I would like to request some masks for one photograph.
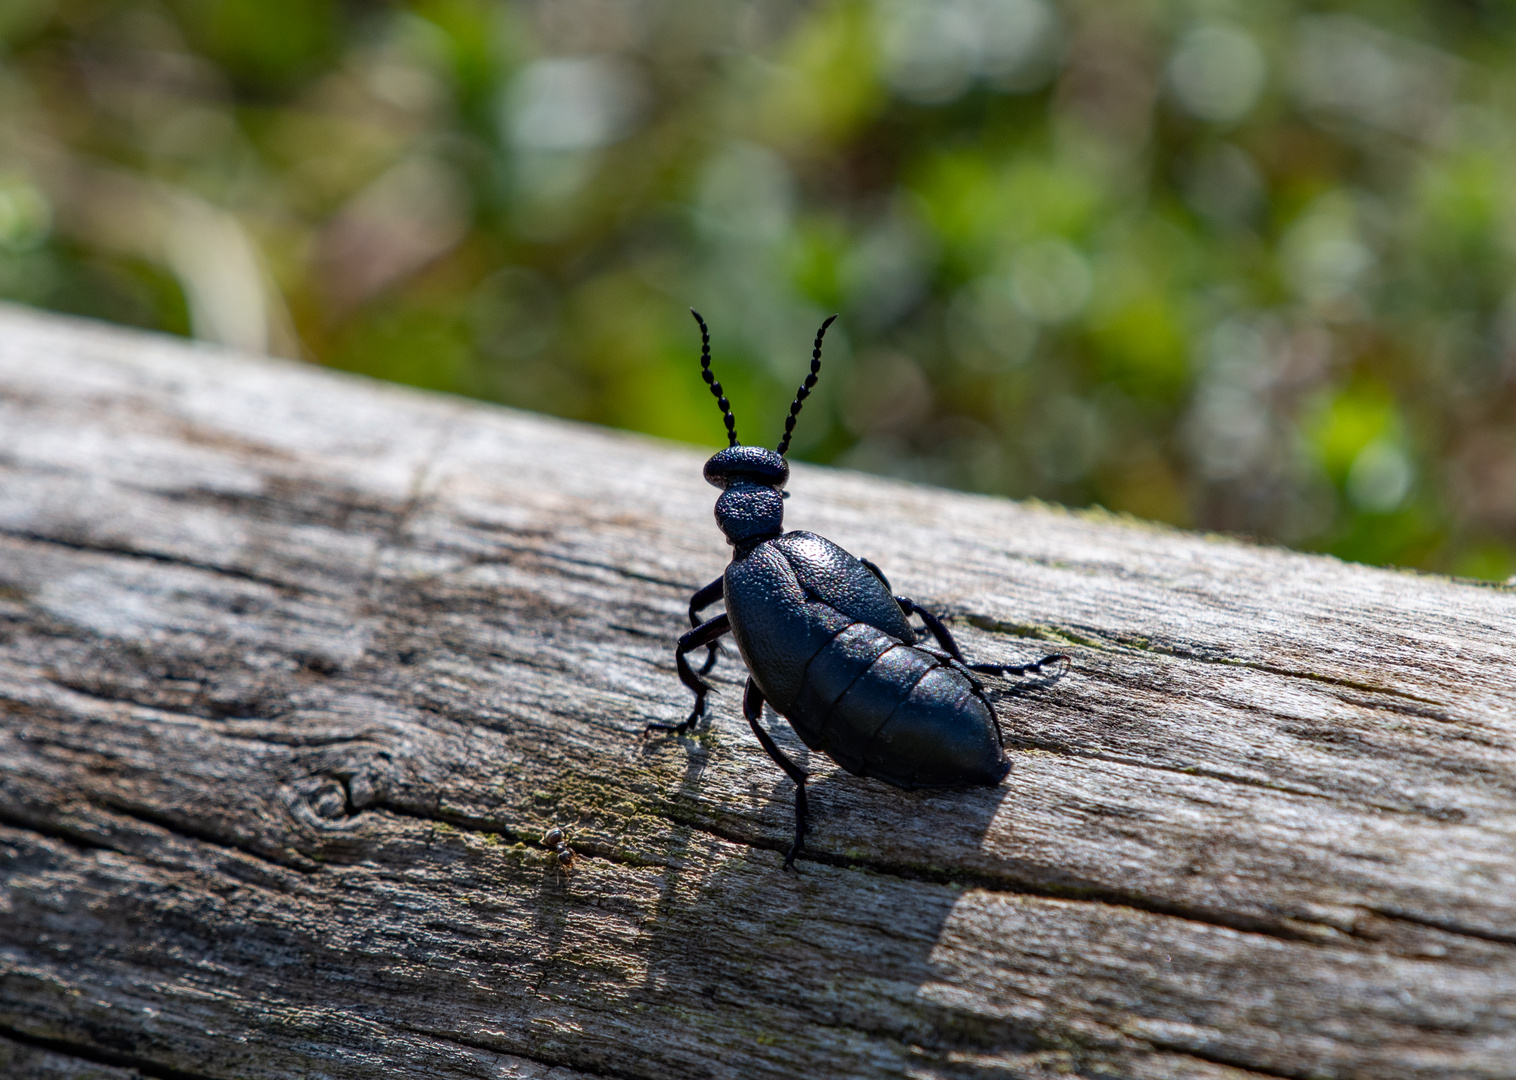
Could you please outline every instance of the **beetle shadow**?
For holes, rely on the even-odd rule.
[[[701,1027],[712,1033],[731,1023],[724,1037],[755,1060],[731,1067],[740,1073],[782,1069],[782,1051],[758,1045],[736,1019],[756,1004],[791,1016],[784,1026],[814,1026],[818,1038],[835,1039],[820,1029],[847,1028],[876,1055],[897,1056],[900,1070],[940,1067],[955,1076],[1004,1076],[1003,1066],[965,1064],[975,1056],[1029,1053],[1047,1048],[1031,1021],[988,1017],[961,1002],[935,955],[965,890],[984,881],[980,851],[1011,787],[904,790],[847,773],[802,743],[784,719],[765,707],[763,724],[783,752],[811,774],[808,850],[798,861],[799,873],[785,872],[781,864],[793,830],[794,786],[762,753],[741,715],[723,707],[713,718],[723,738],[742,738],[772,772],[758,810],[762,842],[748,847],[693,834],[666,872],[646,931],[647,969],[638,997],[684,1011],[701,1009]],[[992,702],[1037,695],[1057,679],[1036,679],[993,688]],[[701,774],[723,764],[702,761],[685,794],[697,798]],[[1015,745],[1009,721],[1002,715],[1008,749]]]

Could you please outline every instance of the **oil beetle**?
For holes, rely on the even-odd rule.
[[[905,596],[894,596],[881,570],[812,532],[783,530],[783,488],[790,472],[785,457],[800,409],[818,380],[823,337],[836,316],[826,319],[815,337],[810,370],[793,401],[777,452],[739,443],[729,402],[711,370],[710,335],[703,318],[691,309],[702,333],[701,373],[722,412],[730,445],[705,463],[704,479],[722,490],[715,507],[715,520],[734,552],[724,575],[695,593],[688,608],[692,629],[679,639],[675,656],[679,679],[696,695],[693,710],[681,724],[648,724],[646,730],[683,734],[703,718],[709,686],[702,678],[716,663],[718,638],[731,631],[749,671],[742,710],[762,747],[797,786],[795,834],[783,866],[789,870],[804,847],[807,825],[806,772],[782,752],[760,722],[764,701],[787,719],[803,743],[857,776],[873,777],[903,789],[1000,784],[1010,769],[998,720],[975,673],[1018,676],[1070,661],[1060,653],[1023,666],[967,663],[943,621]],[[920,645],[909,619],[919,615],[940,649]],[[686,655],[703,646],[710,650],[698,676]],[[701,623],[699,612],[721,600],[726,612]]]

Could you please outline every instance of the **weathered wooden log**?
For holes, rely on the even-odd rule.
[[[1015,767],[1000,789],[908,794],[840,772],[768,717],[780,743],[814,772],[810,850],[796,875],[781,872],[793,794],[740,717],[741,659],[723,654],[709,728],[687,739],[642,738],[645,723],[681,719],[690,697],[674,678],[672,650],[691,590],[717,576],[725,560],[700,451],[13,309],[0,317],[0,1072],[17,1077],[1051,1077],[1511,1077],[1516,1070],[1516,616],[1508,588],[1370,568],[1148,525],[796,466],[787,518],[878,562],[901,590],[942,611],[972,657],[1017,663],[1057,648],[1074,658],[1061,681],[1005,683],[996,695]],[[579,860],[563,875],[539,840],[563,825]]]

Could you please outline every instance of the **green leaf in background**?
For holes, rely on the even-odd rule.
[[[798,6],[737,0],[422,0],[371,6],[308,0],[16,0],[0,6],[0,296],[713,446],[722,426],[697,373],[698,337],[685,309],[702,309],[744,438],[773,442],[821,318],[838,310],[822,382],[795,439],[797,456],[985,491],[1090,504],[1198,528],[1237,532],[1349,558],[1503,579],[1516,570],[1516,184],[1516,17],[1507,5],[1374,0],[1339,5],[1021,0],[852,0]]]

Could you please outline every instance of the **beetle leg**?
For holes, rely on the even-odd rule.
[[[986,664],[966,665],[972,671],[1000,676],[1013,675],[1019,676],[1039,671],[1043,668],[1055,662],[1063,664],[1064,668],[1056,674],[1060,677],[1066,673],[1072,658],[1066,654],[1051,654],[1031,663],[1022,665],[1004,665]]]
[[[1018,676],[1040,671],[1044,667],[1055,662],[1062,662],[1066,667],[1072,660],[1067,654],[1051,654],[1031,663],[1022,665],[969,664],[963,656],[950,632],[937,616],[921,607],[908,597],[895,597],[907,617],[913,614],[919,615],[939,643],[953,658],[973,672],[1001,676],[1013,675]]]
[[[760,721],[764,698],[750,676],[744,693],[743,710],[745,716],[764,749],[796,785],[796,822],[794,839],[785,856],[784,869],[793,871],[795,857],[803,850],[807,826],[808,809],[806,791],[807,772],[794,763],[781,751],[767,731],[761,726]]]
[[[724,598],[724,577],[720,577],[699,590],[692,596],[689,607],[689,615],[691,628],[698,627],[701,622],[699,611]],[[713,641],[708,647],[708,656],[700,671],[701,675],[709,674],[716,662],[720,643]]]
[[[894,598],[908,619],[913,614],[920,616],[927,627],[945,651],[954,659],[968,666],[956,642],[948,629],[939,618],[907,597],[899,596]]]
[[[724,613],[689,631],[680,638],[676,650],[676,667],[680,680],[694,692],[696,698],[694,706],[688,718],[679,724],[648,723],[643,734],[654,731],[664,731],[682,735],[701,719],[704,713],[706,696],[711,690],[710,686],[694,673],[685,657],[687,653],[704,645],[708,645],[730,630],[729,617]]]
[[[880,568],[870,560],[861,558],[860,562],[867,569],[885,586],[886,590],[891,590],[890,583]]]

